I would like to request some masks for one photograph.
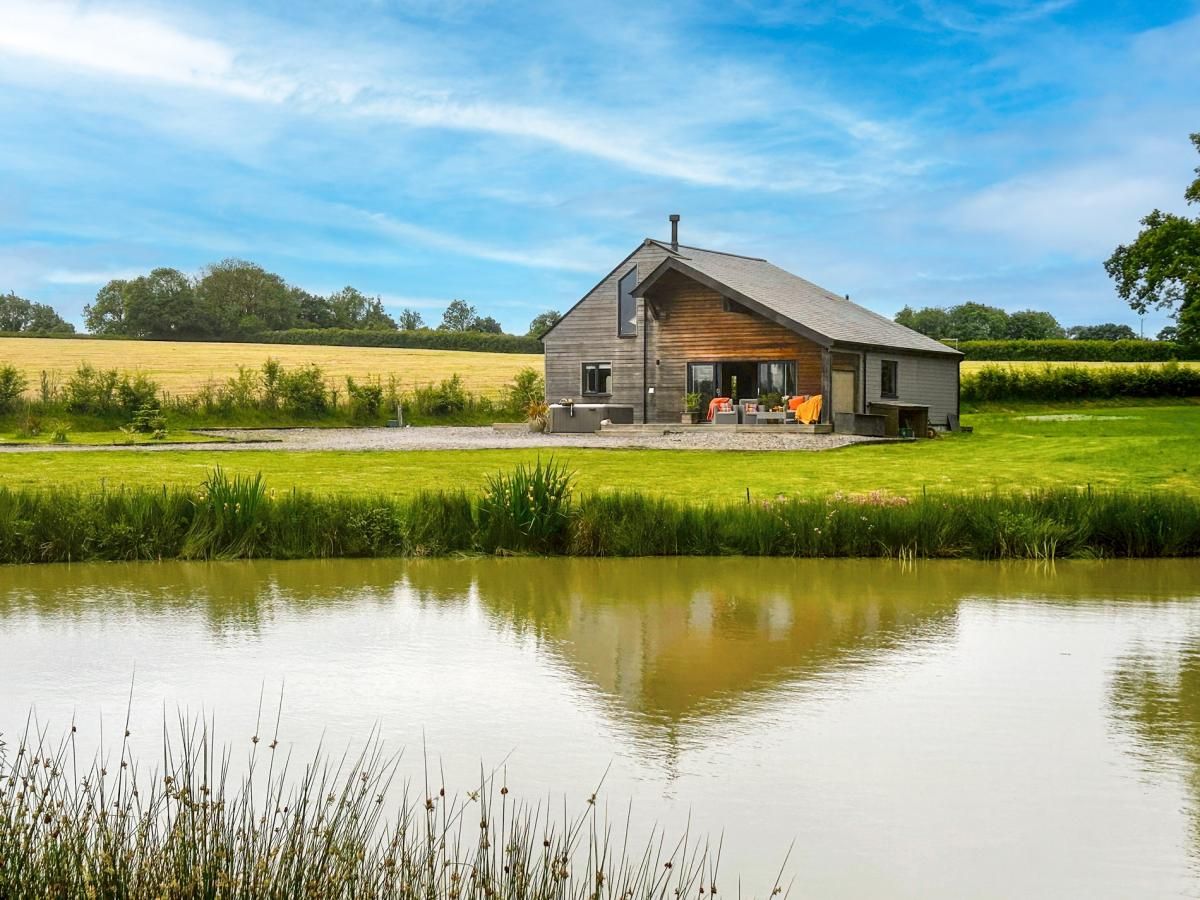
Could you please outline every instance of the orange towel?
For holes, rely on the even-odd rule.
[[[797,422],[805,424],[812,424],[819,421],[822,407],[822,395],[814,395],[798,406],[795,411],[795,417]]]
[[[729,411],[732,407],[732,403],[731,398],[723,397],[715,397],[710,402],[706,418],[706,421],[713,421],[715,412],[720,411]]]

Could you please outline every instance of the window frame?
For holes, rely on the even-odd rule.
[[[617,279],[617,302],[616,306],[617,326],[617,337],[623,339],[636,338],[638,334],[637,311],[637,300],[631,293],[637,282],[637,266],[635,265]],[[630,331],[625,331],[626,320],[622,317],[622,286],[629,278],[633,278],[628,293],[632,308],[629,323]]]
[[[589,397],[611,397],[613,374],[611,361],[587,361],[581,363],[581,395]],[[591,367],[598,371],[605,367],[608,371],[607,391],[588,391],[588,371]]]
[[[880,397],[884,399],[898,399],[899,395],[899,361],[894,359],[881,359],[880,380]],[[886,380],[886,376],[890,371],[891,391],[885,390]]]

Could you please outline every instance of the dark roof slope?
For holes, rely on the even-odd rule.
[[[675,252],[668,243],[652,241],[672,254],[655,272],[670,266],[676,260],[747,299],[836,343],[854,344],[960,356],[958,351],[814,284],[760,258],[740,256],[681,245]],[[642,284],[654,277],[652,272]]]

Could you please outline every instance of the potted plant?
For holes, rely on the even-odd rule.
[[[684,409],[681,418],[681,423],[686,424],[697,424],[699,420],[700,406],[700,395],[697,391],[684,394]]]
[[[764,411],[781,411],[783,402],[781,393],[774,391],[766,391],[759,394],[759,408]]]
[[[529,404],[526,410],[528,428],[532,432],[539,433],[545,431],[547,427],[549,410],[547,405],[543,402],[535,400]]]

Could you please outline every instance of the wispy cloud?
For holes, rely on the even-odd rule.
[[[111,280],[118,279],[134,279],[146,272],[130,269],[123,269],[103,271],[97,270],[79,270],[57,269],[48,272],[43,276],[42,280],[49,284],[87,286],[105,284]]]
[[[680,95],[678,86],[656,107],[647,110],[646,101],[656,93],[649,87],[629,97],[631,108],[642,110],[636,125],[628,114],[523,102],[479,89],[479,85],[406,77],[402,88],[394,78],[346,58],[317,52],[300,68],[291,59],[275,57],[260,45],[237,45],[197,33],[181,24],[135,12],[107,10],[64,0],[14,0],[0,32],[0,49],[48,64],[156,86],[212,92],[244,101],[280,107],[296,115],[341,116],[414,128],[492,135],[541,143],[640,173],[702,186],[784,190],[830,190],[846,180],[844,171],[837,179],[815,165],[793,165],[783,174],[772,156],[760,156],[745,146],[733,150],[707,138],[704,132],[747,115],[774,117],[784,113],[818,122],[860,146],[899,150],[911,143],[891,124],[759,73],[726,69],[690,76],[691,91]],[[694,100],[708,105],[688,107]]]
[[[381,212],[361,211],[357,213],[378,232],[428,247],[472,258],[525,267],[594,273],[604,265],[604,260],[612,260],[615,249],[605,250],[583,240],[558,241],[548,245],[504,248],[457,235],[402,221]]]

